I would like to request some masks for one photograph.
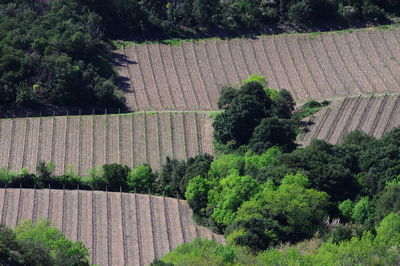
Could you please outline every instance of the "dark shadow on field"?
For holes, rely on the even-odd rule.
[[[316,123],[313,121],[300,121],[300,127],[301,133],[306,133],[310,132],[310,127]]]
[[[126,55],[118,53],[112,52],[111,55],[111,57],[113,61],[114,65],[121,67],[130,65],[134,64],[134,65],[138,64],[137,62],[129,59]]]
[[[119,88],[124,92],[133,92],[133,91],[132,87],[130,83],[130,79],[128,77],[124,77],[120,76],[121,77],[118,77]]]

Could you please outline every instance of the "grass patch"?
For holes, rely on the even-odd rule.
[[[300,111],[293,114],[293,118],[299,120],[301,120],[305,118],[314,114],[330,104],[330,102],[326,100],[319,102],[314,100],[310,100],[301,106]]]

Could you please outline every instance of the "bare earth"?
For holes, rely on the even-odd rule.
[[[196,225],[191,218],[192,212],[188,205],[185,201],[148,195],[92,191],[66,190],[0,189],[0,223],[5,224],[13,228],[23,220],[32,218],[36,221],[42,218],[47,218],[70,239],[81,241],[90,249],[89,253],[92,257],[92,263],[99,265],[145,265],[164,255],[180,244],[191,241],[196,237],[212,239],[224,244],[225,240],[222,235],[218,235],[203,227]],[[49,194],[51,198],[51,205],[48,204]]]
[[[242,80],[252,74],[261,74],[266,76],[271,88],[280,89],[284,88],[290,91],[299,103],[311,99],[331,99],[336,97],[399,92],[400,52],[400,28],[386,29],[357,29],[352,32],[338,32],[315,34],[299,34],[268,36],[262,36],[251,39],[215,40],[183,42],[178,46],[171,46],[159,44],[149,44],[128,46],[116,52],[126,56],[126,60],[121,60],[118,69],[123,79],[123,92],[127,99],[128,107],[134,110],[216,110],[219,90],[223,85],[236,85]]]
[[[314,122],[309,128],[310,131],[300,136],[299,143],[305,146],[309,144],[312,139],[323,139],[333,144],[339,143],[343,135],[354,130],[360,130],[374,137],[379,138],[392,129],[392,128],[400,126],[400,117],[397,115],[400,111],[400,96],[391,96],[387,95],[378,97],[370,96],[361,96],[341,99],[334,102],[317,113],[310,117],[304,120]]]
[[[167,157],[183,160],[204,153],[213,154],[212,143],[212,131],[211,120],[207,113],[163,112],[159,113],[119,115],[81,116],[38,118],[22,118],[10,120],[0,119],[0,152],[0,167],[17,172],[26,167],[31,172],[36,172],[36,166],[39,161],[52,162],[56,165],[56,174],[61,175],[70,169],[85,176],[92,168],[109,163],[118,163],[134,167],[144,163],[149,163],[153,169],[158,170]]]

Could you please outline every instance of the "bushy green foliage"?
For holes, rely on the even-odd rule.
[[[218,185],[212,187],[208,194],[209,200],[209,206],[213,207],[213,211],[211,216],[217,223],[225,226],[230,224],[235,218],[237,209],[241,206],[242,203],[249,199],[257,192],[258,184],[256,180],[249,176],[241,176],[236,173],[232,173],[224,178],[220,179]]]
[[[267,83],[265,77],[258,75],[253,75],[242,82],[240,88],[228,87],[223,88],[217,105],[224,111],[216,116],[213,123],[214,131],[214,137],[217,142],[235,149],[248,145],[257,153],[261,153],[273,146],[279,146],[285,151],[291,151],[295,146],[294,141],[296,137],[297,124],[290,119],[294,108],[294,101],[291,95],[286,91],[277,92],[266,87]]]
[[[134,189],[130,192],[141,193],[147,193],[150,191],[155,191],[156,178],[156,174],[153,173],[151,168],[150,166],[145,164],[137,167],[130,172],[129,175],[127,182],[128,187],[132,188]]]
[[[381,1],[361,0],[357,1],[339,0],[286,0],[268,1],[246,0],[217,1],[209,0],[190,0],[159,2],[155,0],[142,1],[138,0],[114,0],[110,1],[102,0],[76,0],[82,4],[87,5],[101,16],[105,25],[106,32],[114,36],[120,36],[127,33],[134,34],[147,34],[150,30],[154,34],[166,36],[191,36],[201,33],[213,33],[221,29],[226,32],[241,32],[245,30],[262,30],[266,28],[276,26],[277,23],[284,24],[291,23],[304,26],[313,26],[331,22],[345,26],[344,22],[351,24],[356,22],[375,21],[387,17],[386,13],[399,13],[400,5],[395,1],[387,0]]]
[[[32,106],[40,104],[46,104],[82,106],[106,106],[122,107],[123,103],[120,98],[116,96],[116,74],[113,69],[111,60],[107,58],[110,48],[105,41],[101,28],[101,18],[85,6],[81,6],[75,1],[58,0],[54,1],[31,1],[19,0],[17,1],[1,1],[0,6],[0,66],[0,105],[8,105],[15,104],[25,106]]]
[[[308,184],[308,179],[299,174],[295,175],[289,175],[283,178],[281,185],[276,188],[267,184],[262,189],[258,194],[255,194],[251,200],[243,203],[238,212],[237,216],[239,220],[250,217],[269,217],[277,221],[284,231],[278,238],[282,241],[298,240],[306,237],[310,237],[318,228],[326,214],[327,207],[329,203],[327,194],[313,189],[308,189],[304,186]]]
[[[64,237],[62,233],[57,229],[51,226],[47,220],[42,220],[36,223],[27,220],[16,227],[15,232],[3,226],[0,226],[0,264],[5,265],[77,265],[90,265],[89,258],[88,249],[84,247],[83,242],[73,242]]]
[[[296,120],[300,120],[304,118],[308,117],[319,111],[326,106],[330,104],[330,102],[328,101],[318,102],[314,100],[311,100],[302,105],[299,111],[293,114],[293,116]]]
[[[231,247],[226,247],[219,244],[213,241],[209,240],[203,240],[196,238],[193,242],[189,243],[184,243],[179,246],[174,250],[163,257],[162,261],[169,263],[173,263],[173,265],[204,265],[205,261],[209,265],[222,265],[234,262],[235,254],[235,250]]]
[[[264,151],[274,146],[278,146],[285,152],[289,152],[295,149],[296,145],[295,142],[297,134],[297,123],[293,120],[273,117],[263,119],[259,125],[255,128],[252,136],[250,140],[249,145],[254,152],[259,153]]]
[[[309,177],[312,187],[326,192],[330,195],[330,199],[334,202],[342,201],[348,199],[354,199],[359,191],[356,179],[353,175],[357,169],[357,160],[338,145],[331,145],[322,140],[313,140],[310,145],[304,148],[296,150],[289,154],[282,155],[280,163],[285,164],[288,168],[303,172]]]
[[[202,265],[206,264],[213,265],[321,265],[396,265],[400,260],[400,227],[400,215],[392,213],[383,219],[379,226],[376,227],[376,236],[367,231],[360,237],[356,237],[336,243],[329,241],[323,242],[317,239],[308,240],[292,245],[285,245],[279,248],[267,250],[258,254],[251,253],[247,250],[231,244],[224,246],[208,240],[196,240],[191,243],[187,243],[183,244],[162,258],[163,262],[173,263],[175,265]]]
[[[375,211],[375,219],[378,221],[382,220],[383,218],[391,212],[395,212],[399,213],[400,211],[400,185],[395,185],[397,186],[391,186],[387,188],[379,194],[377,195]]]

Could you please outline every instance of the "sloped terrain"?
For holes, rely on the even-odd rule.
[[[39,118],[0,119],[0,166],[8,170],[19,171],[23,168],[27,168],[31,172],[36,172],[36,167],[39,161],[55,163],[57,175],[63,174],[71,167],[75,172],[86,175],[90,169],[109,163],[117,163],[134,167],[144,163],[150,164],[152,168],[158,170],[167,157],[179,159],[185,159],[204,153],[213,154],[212,141],[212,129],[211,120],[206,113],[164,112],[160,113],[143,113],[124,115],[79,116]]]
[[[220,86],[231,84],[236,85],[251,74],[259,73],[266,76],[271,88],[290,90],[296,100],[300,102],[312,99],[326,99],[338,96],[349,96],[378,93],[399,92],[400,55],[400,28],[388,29],[373,29],[356,30],[349,32],[338,32],[315,34],[302,34],[267,36],[261,36],[253,39],[209,40],[198,42],[183,42],[178,46],[155,44],[133,45],[122,49],[118,69],[123,81],[122,89],[127,99],[128,107],[134,110],[209,110],[216,109]]]
[[[400,96],[390,96],[387,95],[378,97],[371,96],[367,97],[361,96],[341,99],[334,102],[329,106],[323,109],[305,120],[312,122],[308,132],[300,136],[299,143],[304,146],[308,145],[312,139],[323,139],[333,144],[338,143],[343,135],[354,130],[361,130],[368,134],[377,138],[381,137],[395,127],[400,126],[400,118],[398,115],[400,111]]]
[[[29,219],[36,221],[42,218],[48,219],[70,239],[74,241],[82,241],[89,248],[93,263],[99,265],[145,265],[164,255],[182,243],[191,241],[197,237],[212,239],[221,243],[225,242],[223,236],[215,234],[209,230],[195,224],[192,220],[192,212],[187,203],[181,200],[147,195],[109,192],[68,190],[0,189],[0,223],[14,228],[17,224],[24,220]]]

